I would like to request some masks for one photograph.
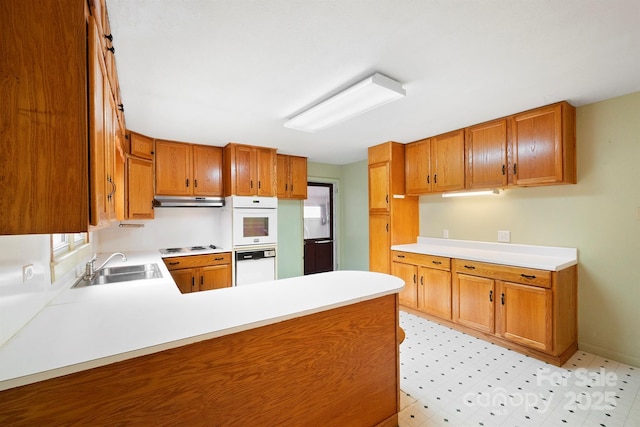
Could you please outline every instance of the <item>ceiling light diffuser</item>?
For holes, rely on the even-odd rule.
[[[406,92],[400,83],[379,73],[375,74],[316,105],[296,115],[285,122],[284,127],[310,132],[318,131],[346,120],[405,96]]]

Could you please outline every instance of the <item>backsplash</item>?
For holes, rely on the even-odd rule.
[[[143,221],[125,221],[125,223],[145,224],[142,228],[121,227],[117,224],[94,233],[96,252],[103,253],[135,251],[156,251],[161,248],[178,247],[213,244],[225,247],[225,242],[222,242],[220,229],[222,209],[218,208],[204,208],[155,208],[155,220]]]

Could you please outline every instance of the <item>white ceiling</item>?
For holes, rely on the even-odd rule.
[[[222,146],[230,141],[277,148],[281,153],[308,156],[310,161],[345,164],[366,158],[366,147],[390,140],[408,142],[562,100],[577,106],[640,91],[640,1],[636,0],[107,0],[127,128],[157,138]],[[284,128],[286,118],[377,71],[403,83],[407,97],[314,134]]]

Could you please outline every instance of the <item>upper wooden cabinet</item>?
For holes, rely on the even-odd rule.
[[[406,148],[405,165],[406,194],[417,195],[436,192],[459,190],[464,188],[464,129],[407,144]]]
[[[0,4],[0,38],[3,44],[0,59],[2,98],[0,105],[0,188],[0,234],[43,234],[87,231],[89,223],[88,188],[88,139],[87,16],[85,2],[66,0],[42,3],[35,7],[33,3],[20,0],[3,0]]]
[[[133,156],[150,160],[152,160],[154,155],[154,139],[152,138],[135,132],[129,131],[127,137],[128,145],[127,152]]]
[[[514,115],[509,118],[511,129],[510,157],[509,171],[512,175],[509,180],[509,184],[521,186],[557,184],[562,183],[576,183],[576,165],[575,108],[565,101],[555,104]]]
[[[472,189],[482,189],[500,187],[505,187],[508,183],[507,174],[508,170],[507,151],[507,118],[480,124],[467,128],[465,140],[466,160],[465,188]]]
[[[125,219],[153,219],[154,215],[153,198],[154,200],[153,173],[153,161],[128,155],[127,154],[126,175],[126,206]]]
[[[285,155],[277,154],[277,197],[283,199],[307,199],[307,158],[303,157]]]
[[[255,196],[276,196],[276,150],[271,148],[251,146],[233,143],[229,143],[224,148],[224,195]]]
[[[218,147],[196,145],[171,141],[155,140],[155,194],[159,195],[180,196],[222,196],[222,149]]]

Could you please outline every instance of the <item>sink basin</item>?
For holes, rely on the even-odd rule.
[[[132,265],[113,267],[106,267],[98,271],[92,280],[88,281],[84,279],[80,279],[72,288],[77,288],[87,286],[103,284],[124,282],[136,280],[144,280],[149,279],[162,278],[162,275],[156,263],[148,264]]]

